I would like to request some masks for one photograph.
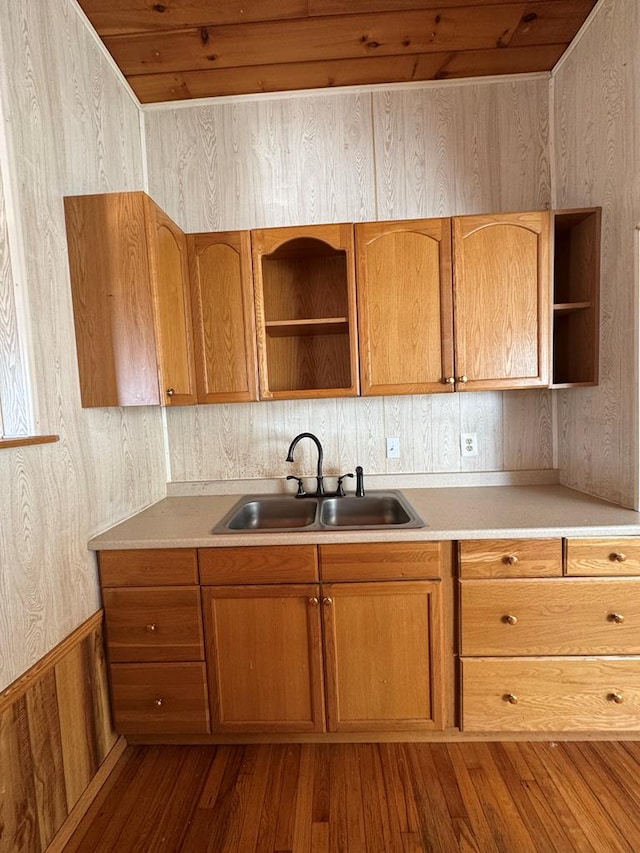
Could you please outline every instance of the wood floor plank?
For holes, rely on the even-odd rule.
[[[536,782],[529,782],[529,794],[538,814],[542,820],[546,820],[549,827],[555,824],[559,825],[559,838],[565,838],[567,843],[572,845],[568,849],[583,851],[589,853],[595,849],[587,837],[582,824],[571,808],[570,798],[566,799],[549,774],[545,763],[541,757],[540,744],[518,743],[516,747],[531,770],[532,777]],[[558,840],[558,851],[563,849]]]
[[[483,853],[496,853],[498,848],[466,764],[464,758],[462,745],[450,744],[446,746],[456,774],[457,782],[463,798],[473,836],[476,840],[479,848]]]
[[[538,853],[626,853],[637,850],[640,837],[640,743],[463,743],[311,744],[256,744],[244,746],[128,747],[115,770],[70,841],[64,853],[156,851],[160,853],[424,853],[496,853],[500,851],[534,851]],[[5,726],[4,745],[16,740]]]

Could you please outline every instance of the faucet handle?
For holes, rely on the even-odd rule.
[[[297,495],[295,496],[301,497],[305,495],[304,485],[302,478],[297,477],[293,475],[287,475],[286,480],[296,480],[298,484]]]
[[[337,477],[336,496],[345,496],[345,493],[343,485],[343,480],[348,477],[353,479],[354,474],[350,472]]]

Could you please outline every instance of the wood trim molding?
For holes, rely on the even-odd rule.
[[[59,441],[59,435],[40,435],[38,436],[25,436],[0,438],[0,449],[41,444],[52,443]]]
[[[64,658],[67,653],[100,625],[103,619],[103,610],[101,609],[90,617],[28,670],[20,676],[0,693],[0,716],[12,704],[20,698],[35,684],[42,678],[44,674]]]
[[[62,853],[70,839],[105,784],[118,763],[128,745],[125,736],[120,736],[83,793],[47,848],[45,853]]]

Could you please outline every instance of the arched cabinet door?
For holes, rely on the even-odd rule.
[[[254,401],[258,399],[257,360],[250,235],[248,231],[189,234],[187,240],[189,251],[192,308],[193,312],[197,394],[199,403],[221,403]]]
[[[196,402],[195,376],[193,354],[191,308],[189,288],[189,274],[186,237],[179,227],[149,198],[145,197],[148,209],[149,249],[158,358],[158,369],[161,404],[169,406],[192,404]]]
[[[454,315],[455,319],[456,390],[483,390],[549,386],[549,275],[549,214],[543,211],[510,214],[467,216],[453,218]]]
[[[432,219],[361,223],[356,225],[356,258],[360,343],[361,386],[363,395],[425,394],[454,390],[453,383],[446,381],[454,375],[451,257],[451,219]]]

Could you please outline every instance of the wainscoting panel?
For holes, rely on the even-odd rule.
[[[27,853],[44,851],[56,836],[118,740],[111,726],[102,631],[102,611],[97,613],[0,695],[0,853]]]

